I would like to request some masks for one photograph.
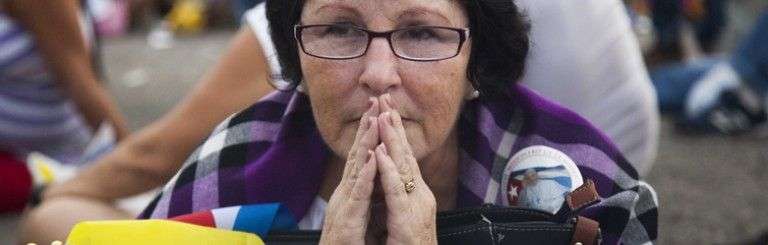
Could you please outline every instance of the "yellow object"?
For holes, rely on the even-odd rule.
[[[182,244],[188,245],[201,244],[261,245],[265,244],[257,235],[249,233],[239,232],[217,229],[168,220],[125,220],[123,221],[89,221],[78,223],[71,232],[67,240],[66,245],[133,245],[138,244],[149,245]]]
[[[42,154],[37,152],[33,152],[28,155],[27,159],[27,163],[36,185],[47,185],[53,183],[57,178],[56,172],[53,166],[60,166],[61,164],[54,160]]]
[[[171,27],[174,31],[189,32],[193,33],[201,30],[205,24],[205,6],[203,0],[176,0],[173,6],[167,17],[167,18],[170,23]]]
[[[51,169],[48,165],[40,164],[36,166],[38,166],[42,176],[45,183],[48,184],[52,183],[54,181],[55,177],[52,170]]]

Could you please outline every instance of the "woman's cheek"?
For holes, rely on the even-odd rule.
[[[420,103],[419,107],[421,112],[421,122],[417,123],[406,123],[406,131],[409,135],[409,143],[411,143],[415,153],[420,157],[424,157],[441,145],[443,141],[447,138],[457,117],[460,100],[455,99],[453,93],[446,93],[446,90],[440,91],[436,91],[424,92],[423,94],[431,96],[424,96],[416,103]]]
[[[325,99],[317,99],[318,106],[313,105],[313,110],[315,110],[317,125],[324,140],[338,156],[346,156],[354,141],[354,137],[356,134],[360,123],[351,123],[343,120],[344,116],[342,109],[346,107],[341,103],[344,101],[338,100],[343,96],[326,96]]]
[[[309,95],[317,125],[323,139],[338,156],[346,157],[354,141],[355,136],[360,123],[350,123],[344,119],[349,119],[345,111],[355,107],[350,103],[365,103],[367,98],[356,93],[356,83],[351,74],[353,69],[347,68],[341,69],[337,63],[324,61],[322,62],[314,62],[311,68],[305,69],[305,79],[307,86],[307,91]]]
[[[447,69],[432,74],[441,74],[431,78],[432,84],[424,89],[421,93],[429,96],[422,97],[423,101],[418,102],[423,104],[423,109],[427,115],[425,122],[425,140],[431,150],[440,146],[446,139],[452,130],[460,112],[460,108],[466,87],[466,81],[461,76],[450,72],[455,69]]]

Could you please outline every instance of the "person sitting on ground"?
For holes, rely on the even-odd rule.
[[[18,212],[24,208],[30,195],[33,183],[29,171],[24,163],[30,153],[39,152],[57,161],[71,166],[86,161],[86,149],[101,125],[110,124],[118,141],[128,134],[124,119],[104,87],[99,81],[92,59],[94,35],[89,30],[89,19],[81,12],[79,1],[43,0],[0,0],[0,193],[3,197],[0,203],[0,212]]]
[[[700,58],[685,62],[659,66],[652,71],[653,84],[657,87],[659,102],[662,110],[676,116],[681,129],[697,132],[715,132],[725,134],[737,134],[751,132],[755,129],[764,127],[768,121],[768,75],[768,27],[768,10],[765,10],[755,23],[751,31],[739,44],[728,57],[712,57]]]

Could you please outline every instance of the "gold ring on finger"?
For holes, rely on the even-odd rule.
[[[404,188],[406,193],[410,193],[416,188],[416,184],[415,183],[414,178],[412,178],[408,181],[404,182]]]

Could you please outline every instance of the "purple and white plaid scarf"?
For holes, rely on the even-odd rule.
[[[573,159],[583,177],[594,181],[602,201],[580,213],[599,222],[605,244],[638,244],[651,243],[657,238],[657,201],[653,188],[638,179],[637,173],[608,138],[579,116],[542,98],[533,92],[519,85],[515,85],[509,90],[513,97],[507,101],[489,100],[483,97],[467,102],[458,123],[461,156],[458,207],[478,206],[484,203],[500,204],[505,197],[500,188],[504,170],[513,154],[529,146],[542,145],[556,149]],[[140,218],[167,218],[213,208],[260,203],[278,202],[283,204],[299,219],[304,216],[318,192],[325,168],[325,163],[332,153],[325,144],[316,127],[308,98],[304,93],[295,90],[272,93],[247,109],[232,116],[220,124],[206,141],[190,156],[181,169],[141,214]]]

